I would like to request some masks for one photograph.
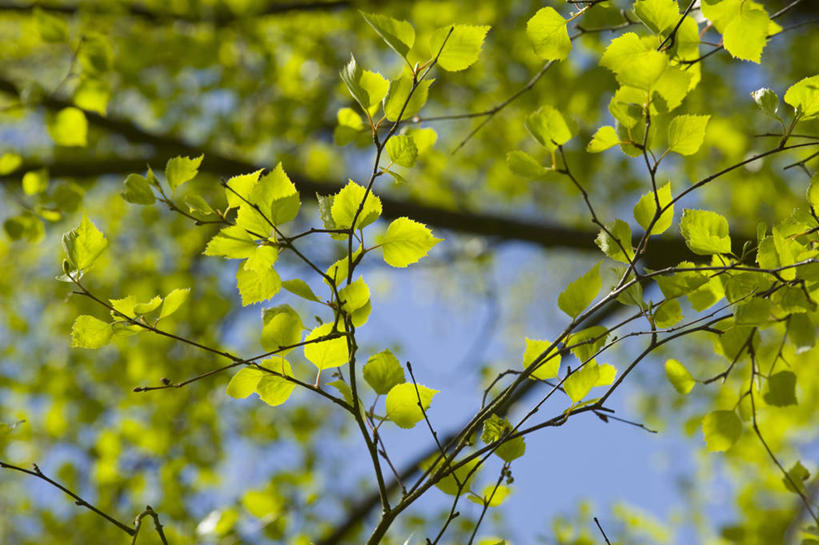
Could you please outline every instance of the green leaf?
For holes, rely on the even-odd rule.
[[[539,10],[527,21],[527,34],[533,45],[535,53],[543,60],[562,60],[567,58],[571,50],[572,46],[567,29],[567,21],[557,11],[550,7],[544,7]]]
[[[819,175],[815,175],[811,177],[811,181],[808,188],[806,197],[810,205],[814,210],[814,211],[819,212]]]
[[[308,284],[302,280],[297,278],[292,280],[282,281],[282,287],[288,291],[298,296],[311,301],[318,302],[322,302],[314,293]]]
[[[418,150],[412,137],[407,135],[396,135],[389,139],[386,144],[386,150],[391,160],[398,165],[408,168],[414,166],[418,155]]]
[[[688,394],[692,389],[696,383],[689,371],[678,360],[672,359],[668,359],[665,364],[665,369],[668,379],[676,391],[681,394]]]
[[[406,60],[407,56],[415,41],[415,30],[409,22],[402,20],[398,20],[387,16],[376,14],[369,14],[362,11],[358,11],[367,22],[386,43],[391,48],[402,57]]]
[[[632,235],[630,227],[627,223],[617,218],[613,224],[608,226],[608,232],[601,230],[595,240],[595,244],[608,256],[617,261],[625,263],[629,263],[634,256],[634,252],[632,244]]]
[[[726,254],[731,253],[731,243],[728,222],[724,217],[714,212],[685,209],[680,224],[681,232],[689,249],[697,255]]]
[[[293,375],[291,364],[283,357],[278,357],[265,360],[260,363],[261,366],[281,374],[281,376],[270,373],[265,373],[260,379],[256,387],[256,391],[262,400],[270,406],[278,406],[284,404],[291,394],[296,385],[294,382],[288,380],[283,376],[292,377]]]
[[[576,318],[582,311],[586,309],[597,296],[602,286],[602,281],[599,272],[599,262],[587,272],[569,284],[567,288],[558,296],[558,307],[572,318]]]
[[[453,472],[444,477],[437,482],[435,486],[447,495],[456,496],[462,494],[465,490],[469,490],[475,478],[478,474],[477,467],[480,459],[474,459],[465,463]],[[424,461],[421,465],[423,469],[430,469],[433,475],[442,464],[442,460],[438,460],[438,463],[434,463],[437,457],[433,457]],[[456,465],[459,461],[450,461],[450,465]]]
[[[661,208],[669,205],[672,201],[671,184],[669,182],[657,189],[656,198],[653,191],[647,193],[642,196],[633,209],[634,218],[643,229],[647,231],[658,209],[657,204],[657,199]],[[674,206],[672,205],[663,212],[651,228],[651,235],[658,235],[664,232],[672,225],[674,213]]]
[[[165,168],[165,175],[168,183],[172,190],[174,190],[181,185],[193,179],[196,175],[204,157],[204,154],[194,158],[180,156],[169,159]]]
[[[505,499],[512,491],[509,487],[502,485],[497,485],[490,484],[483,488],[482,496],[477,496],[470,493],[467,497],[468,500],[479,505],[486,505],[490,507],[495,507],[501,505]],[[503,545],[504,542],[500,540],[490,540],[491,545]]]
[[[604,386],[611,385],[615,378],[617,373],[617,369],[613,365],[609,364],[603,364],[598,366],[598,379],[594,386]]]
[[[364,378],[377,394],[382,395],[387,394],[395,386],[406,382],[405,373],[397,358],[389,350],[385,350],[370,357],[363,368],[363,374]]]
[[[702,422],[702,428],[708,451],[715,452],[727,451],[740,437],[742,433],[742,423],[734,410],[717,410],[708,413],[704,418]]]
[[[334,197],[331,209],[331,214],[337,229],[347,229],[351,227],[356,213],[360,207],[361,211],[356,221],[355,229],[361,229],[377,220],[382,211],[381,200],[370,191],[365,198],[366,189],[349,179],[347,185],[338,192]],[[360,206],[364,200],[363,207]]]
[[[525,152],[516,150],[507,153],[506,160],[510,170],[517,175],[529,179],[542,179],[549,175],[552,171],[543,166],[534,158]]]
[[[301,204],[298,191],[284,170],[280,161],[273,170],[260,178],[253,188],[250,194],[250,201],[258,205],[265,217],[276,225],[281,225],[295,219],[300,209]]]
[[[767,383],[767,390],[763,396],[766,403],[773,406],[781,407],[793,405],[797,405],[796,390],[796,375],[790,371],[782,371],[769,376]]]
[[[38,32],[43,41],[53,43],[63,42],[67,41],[69,36],[66,22],[61,18],[46,12],[40,8],[35,6],[33,10],[34,21]]]
[[[342,336],[328,340],[303,345],[305,358],[315,365],[320,370],[342,366],[349,362],[349,356],[347,338]],[[317,327],[310,332],[305,339],[305,342],[329,335],[333,330],[333,322],[328,322]]]
[[[433,128],[412,128],[407,131],[408,135],[412,136],[415,142],[419,155],[423,154],[428,150],[433,147],[437,140],[437,134]]]
[[[385,262],[393,267],[404,268],[426,256],[429,250],[442,240],[434,237],[429,229],[424,225],[405,217],[401,217],[391,222],[385,234],[381,237],[380,242]]]
[[[702,145],[705,135],[706,127],[711,115],[681,115],[673,118],[668,127],[668,138],[669,150],[684,155],[691,155],[697,152]]]
[[[342,380],[336,380],[325,383],[329,386],[331,386],[341,393],[345,401],[352,406],[354,403],[353,395],[351,387],[345,382]]]
[[[438,391],[420,384],[408,383],[401,383],[392,387],[386,396],[386,416],[397,425],[402,428],[411,428],[424,418],[421,405],[424,411],[428,410],[432,400]]]
[[[454,25],[441,28],[434,32],[430,40],[430,49],[433,56],[440,52],[437,64],[443,69],[449,71],[460,71],[466,69],[477,61],[486,35],[491,28],[488,26]]]
[[[163,301],[161,297],[157,295],[147,302],[143,303],[139,303],[135,304],[133,308],[133,312],[137,315],[144,315],[152,312],[157,309],[161,305]]]
[[[238,208],[246,204],[245,200],[249,200],[251,193],[257,182],[263,170],[260,169],[250,173],[231,177],[225,184],[225,191],[228,208]]]
[[[572,138],[572,131],[562,114],[558,110],[551,106],[543,106],[528,116],[525,123],[526,127],[532,136],[536,138],[539,143],[551,151],[557,150],[557,146],[564,144]]]
[[[545,380],[551,379],[557,377],[559,370],[561,360],[561,356],[554,348],[531,374],[534,379]],[[547,350],[553,343],[547,340],[534,340],[527,338],[525,340],[525,349],[522,357],[524,369],[528,369],[536,360],[539,356]]]
[[[84,110],[97,113],[104,117],[107,112],[107,106],[111,96],[111,91],[107,83],[103,81],[95,79],[83,79],[74,91],[72,99],[75,105]]]
[[[232,259],[244,259],[254,256],[258,247],[253,236],[247,233],[244,228],[237,225],[233,225],[224,228],[215,235],[209,242],[204,252],[204,255],[213,256],[220,256]]]
[[[735,17],[721,30],[725,49],[735,58],[751,61],[758,64],[761,60],[762,51],[766,45],[770,20],[764,8],[755,2],[745,1],[740,6]]]
[[[10,174],[19,168],[23,162],[22,158],[18,153],[7,152],[0,155],[0,175]]]
[[[710,280],[707,273],[694,270],[690,271],[683,271],[668,275],[664,275],[655,277],[657,283],[666,299],[673,299],[680,296],[689,294]],[[695,264],[685,261],[678,264],[676,268],[683,269],[695,269]]]
[[[651,89],[665,71],[668,64],[668,58],[664,53],[657,51],[648,45],[635,33],[626,33],[612,41],[606,49],[601,58],[600,65],[613,72],[618,82],[622,85],[645,90]]]
[[[190,292],[190,288],[184,288],[182,289],[175,289],[166,296],[163,302],[161,311],[158,319],[166,318],[176,312],[186,300]]]
[[[269,308],[263,310],[263,327],[260,342],[265,351],[275,351],[285,347],[295,345],[301,341],[301,336],[304,326],[298,313],[289,305],[282,305]],[[293,348],[280,351],[281,355],[290,352]]]
[[[112,48],[107,38],[99,34],[85,34],[84,32],[82,45],[79,49],[78,59],[84,76],[98,76],[103,74],[111,68],[113,53]]]
[[[54,142],[59,146],[72,147],[85,147],[87,144],[87,137],[88,123],[85,115],[82,110],[74,107],[66,107],[58,112],[48,127],[49,133]]]
[[[405,74],[391,81],[389,85],[389,90],[384,103],[384,113],[388,120],[393,121],[398,121],[400,115],[402,120],[410,119],[414,116],[419,113],[428,100],[429,88],[435,80],[430,79],[426,79],[418,83],[417,87],[410,97],[410,93],[413,84],[411,76]]]
[[[815,345],[815,327],[809,316],[803,313],[791,315],[788,321],[787,331],[788,337],[795,347],[795,353],[800,354],[809,350]]]
[[[72,347],[92,349],[97,349],[108,344],[113,334],[113,330],[112,325],[89,315],[81,315],[76,318],[72,327]]]
[[[752,98],[759,109],[768,116],[774,119],[780,119],[778,114],[779,100],[777,94],[772,90],[768,88],[761,88],[751,93]]]
[[[226,390],[226,394],[231,397],[239,399],[247,397],[256,391],[257,386],[260,380],[266,373],[254,367],[243,367],[232,377],[227,386]]]
[[[600,380],[600,367],[594,362],[589,362],[569,375],[563,383],[564,390],[574,404],[581,401]]]
[[[694,72],[682,69],[677,66],[668,65],[653,87],[654,99],[653,106],[663,113],[672,111],[681,105],[683,100],[693,88],[692,83],[694,79]]]
[[[108,242],[103,235],[89,219],[87,215],[83,214],[81,225],[62,236],[62,244],[66,257],[74,271],[83,271],[89,269],[99,257],[107,246]]]
[[[806,481],[810,478],[810,472],[801,463],[801,461],[797,461],[787,472],[788,477],[783,477],[782,481],[787,490],[796,493],[805,494],[807,490],[805,486]],[[811,545],[807,539],[801,542],[804,545]]]
[[[38,169],[40,170],[30,171],[25,173],[22,179],[22,185],[25,195],[35,195],[44,192],[48,188],[49,180],[48,169]]]
[[[377,105],[387,94],[389,87],[389,81],[379,74],[374,72],[363,70],[357,63],[355,57],[351,54],[351,60],[345,66],[340,73],[341,78],[347,87],[353,97],[366,112],[370,115],[370,109]]]
[[[590,359],[600,350],[607,340],[608,334],[607,328],[603,326],[592,326],[572,334],[566,341],[566,345],[570,347],[572,352],[579,362],[583,363]]]
[[[637,0],[634,4],[634,9],[636,14],[646,27],[656,34],[664,33],[674,27],[679,19],[679,7],[676,0]]]
[[[506,419],[493,414],[484,422],[481,439],[484,443],[489,444],[496,442],[512,431],[512,424]],[[518,436],[503,443],[497,447],[494,453],[506,462],[510,462],[524,455],[526,447],[523,436]]]
[[[267,517],[271,519],[282,511],[283,503],[278,495],[271,491],[253,490],[248,490],[242,497],[242,505],[255,517],[261,519]]]
[[[658,328],[669,328],[683,320],[683,316],[681,306],[678,300],[673,299],[664,302],[657,307],[654,314],[654,321]]]
[[[130,203],[144,205],[152,205],[155,201],[155,197],[150,184],[146,178],[137,174],[130,174],[123,183],[124,187],[121,193],[123,199]]]
[[[620,140],[613,126],[603,126],[596,131],[586,148],[586,151],[590,153],[598,153],[608,149],[619,144]]]
[[[735,323],[739,325],[763,325],[768,323],[771,318],[771,301],[764,298],[755,297],[745,300],[736,306],[734,314]],[[731,300],[736,300],[731,297],[727,297]],[[728,296],[728,291],[726,288],[726,293]]]
[[[349,313],[351,317],[354,327],[359,327],[365,324],[370,313],[371,309],[369,288],[361,276],[357,279],[339,290],[339,298],[344,302],[341,308],[344,312]]]
[[[811,119],[819,117],[819,75],[815,75],[803,79],[791,86],[786,92],[783,100],[797,110],[801,120]]]

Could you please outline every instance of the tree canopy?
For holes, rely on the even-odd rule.
[[[691,542],[722,544],[819,543],[816,323],[819,318],[819,74],[819,22],[810,1],[715,0],[419,1],[401,2],[228,0],[0,2],[0,181],[4,200],[0,254],[0,542],[9,544],[94,543],[494,544],[536,541],[561,544]],[[589,420],[607,428],[680,436],[696,463],[678,488],[685,509],[667,521],[627,505],[569,505],[524,529],[509,529],[511,498],[566,494],[549,488],[549,453],[534,439]],[[728,483],[719,513],[706,498],[715,479]],[[525,458],[543,460],[541,471],[518,470]]]

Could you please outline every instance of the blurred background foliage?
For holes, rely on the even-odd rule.
[[[450,22],[492,25],[479,62],[465,72],[437,72],[422,117],[484,111],[519,91],[542,66],[524,35],[525,22],[543,3],[531,1],[428,1],[279,3],[263,0],[146,0],[47,3],[41,7],[0,1],[0,159],[5,233],[0,239],[0,458],[21,465],[37,463],[50,475],[127,520],[149,503],[161,513],[171,543],[314,543],[340,525],[374,486],[365,468],[349,464],[364,453],[347,420],[327,405],[301,396],[278,410],[253,400],[236,401],[223,394],[228,376],[219,375],[177,390],[133,394],[133,387],[193,376],[216,367],[213,357],[154,335],[125,338],[100,351],[71,350],[69,334],[74,317],[101,311],[54,278],[59,272],[61,234],[79,223],[80,210],[86,211],[111,241],[91,280],[95,292],[114,299],[131,293],[141,300],[187,286],[194,294],[170,321],[175,333],[245,354],[258,351],[259,305],[242,309],[232,279],[235,265],[201,255],[215,229],[197,226],[163,208],[130,206],[119,195],[125,174],[163,167],[170,156],[206,154],[201,173],[190,188],[220,202],[219,179],[281,162],[302,191],[307,210],[299,219],[306,229],[319,221],[312,194],[334,192],[348,177],[362,182],[372,159],[368,138],[338,127],[338,110],[354,105],[337,74],[352,52],[363,66],[393,79],[403,65],[358,14],[359,9],[411,21],[421,37]],[[451,152],[480,120],[419,123],[437,130],[437,144],[401,183],[378,181],[389,215],[419,217],[447,239],[416,279],[431,293],[430,312],[443,308],[467,315],[489,300],[494,351],[474,350],[463,369],[444,357],[417,365],[445,376],[471,375],[466,387],[478,404],[482,377],[518,363],[522,337],[534,323],[550,324],[559,319],[554,295],[599,253],[581,196],[564,177],[532,182],[511,173],[504,158],[512,150],[540,153],[522,125],[524,117],[542,105],[553,105],[577,123],[578,133],[566,147],[567,159],[587,189],[601,219],[629,218],[634,201],[648,189],[642,163],[617,152],[589,155],[584,147],[598,127],[612,122],[607,105],[618,84],[597,62],[605,46],[622,31],[593,31],[635,20],[626,2],[603,2],[584,16],[572,56],[555,66],[456,152]],[[662,174],[678,192],[692,181],[776,144],[759,135],[776,127],[756,110],[748,93],[764,85],[779,92],[815,71],[819,50],[815,3],[805,0],[779,20],[787,30],[769,41],[760,65],[738,61],[722,50],[700,63],[701,83],[686,99],[685,110],[712,116],[702,152],[666,163]],[[754,438],[748,434],[719,460],[703,453],[679,489],[688,501],[681,521],[657,521],[625,505],[613,509],[611,534],[628,543],[673,541],[674,527],[692,526],[699,543],[779,544],[801,507]],[[39,482],[6,471],[0,474],[0,541],[5,544],[121,543],[123,535]],[[791,152],[740,170],[691,197],[685,204],[719,211],[730,219],[732,236],[751,239],[759,221],[772,225],[802,207],[809,177],[802,170],[782,168],[808,154]],[[690,397],[678,396],[650,362],[630,390],[631,417],[661,430],[681,430],[695,449],[704,450],[698,424],[705,411],[733,404],[744,380],[739,373],[717,388],[696,388]],[[786,460],[800,459],[813,471],[819,458],[815,349],[799,354],[786,354],[799,378],[798,404],[762,414],[770,444]],[[405,360],[416,345],[438,341],[401,333],[402,272],[379,271],[378,296],[396,315],[370,324],[369,351],[391,347]],[[551,513],[521,534],[523,542],[600,543],[587,504],[552,520]],[[710,376],[722,368],[709,341],[693,338],[667,349],[697,376]],[[715,525],[703,505],[702,484],[715,476],[732,481],[732,521]],[[436,509],[420,509],[390,535],[390,543],[419,542],[440,520]],[[87,128],[60,135],[60,112],[73,104],[86,112]],[[689,256],[670,252],[679,236],[669,232],[657,246],[660,261],[675,263]],[[424,451],[428,439],[421,434],[396,445],[405,461]],[[451,543],[465,542],[475,518],[467,513],[455,525]],[[341,542],[359,543],[370,518],[359,517]],[[337,247],[319,245],[309,251],[320,263],[332,263]],[[304,272],[294,261],[287,266],[292,278]],[[568,16],[572,4],[548,2]],[[493,523],[502,531],[505,517],[501,507]],[[500,250],[509,245],[522,248],[510,258]],[[498,270],[516,270],[496,285]],[[765,2],[770,14],[787,3]],[[817,484],[812,476],[807,487],[815,500]],[[800,129],[816,132],[816,120]]]

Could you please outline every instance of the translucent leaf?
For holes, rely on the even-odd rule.
[[[489,484],[483,490],[482,497],[479,497],[473,494],[468,495],[467,499],[479,505],[487,505],[490,507],[495,507],[501,505],[506,497],[511,493],[511,488],[503,485],[499,485]],[[492,545],[498,545],[500,540],[494,540],[496,541],[491,541]]]
[[[291,346],[300,342],[302,331],[304,327],[300,317],[296,311],[287,304],[265,309],[262,314],[263,320],[263,327],[260,341],[264,351],[274,351],[287,346]],[[288,353],[292,348],[279,352],[283,354]]]
[[[80,108],[84,110],[98,113],[102,116],[105,116],[107,112],[107,106],[111,95],[111,91],[107,84],[103,81],[95,79],[84,79],[75,90],[72,98],[74,103]]]
[[[256,391],[262,400],[269,405],[274,406],[278,406],[284,404],[291,394],[296,384],[286,379],[281,376],[270,373],[264,373],[257,384]],[[293,377],[292,369],[289,362],[282,357],[278,357],[265,360],[260,363],[261,366],[286,376]]]
[[[525,152],[517,150],[506,153],[506,161],[509,168],[513,173],[524,178],[537,180],[542,179],[549,175],[552,171],[543,166],[534,158]]]
[[[768,323],[771,318],[771,300],[757,297],[753,297],[742,302],[736,307],[734,313],[735,323],[741,325],[762,325]]]
[[[683,318],[681,306],[678,300],[674,299],[664,302],[656,308],[654,315],[655,324],[660,328],[669,328],[680,322]]]
[[[273,170],[260,178],[251,191],[250,200],[259,206],[266,218],[276,225],[281,225],[295,219],[299,211],[301,203],[297,189],[283,169],[280,161]]]
[[[366,189],[350,179],[347,185],[334,197],[331,209],[331,214],[337,229],[347,229],[351,227],[356,213],[364,199]],[[371,192],[369,192],[356,222],[355,229],[360,229],[376,221],[381,214],[382,210],[381,200]]]
[[[761,59],[762,52],[766,44],[770,20],[764,8],[755,2],[747,1],[739,7],[736,14],[721,31],[723,35],[723,43],[726,49],[733,57],[754,62],[758,64]]]
[[[163,301],[162,297],[157,295],[150,300],[144,303],[138,303],[133,306],[133,312],[137,315],[143,315],[152,312],[157,309],[161,305]]]
[[[209,242],[204,252],[204,255],[213,256],[220,256],[233,259],[243,259],[248,258],[254,255],[258,246],[255,241],[254,237],[249,234],[241,227],[237,225],[233,225],[224,228],[215,235]]]
[[[391,222],[385,234],[381,237],[380,242],[385,262],[393,267],[404,268],[426,256],[429,250],[442,240],[434,237],[429,229],[424,225],[405,217],[401,217]]]
[[[35,195],[43,192],[47,190],[49,183],[48,169],[40,169],[38,170],[26,172],[23,176],[22,181],[23,192],[28,195]]]
[[[408,135],[412,136],[415,142],[419,155],[423,154],[428,150],[433,147],[437,140],[437,134],[433,128],[412,128],[407,131]]]
[[[599,374],[597,382],[594,385],[595,387],[600,386],[604,386],[611,385],[615,378],[617,373],[617,369],[613,365],[609,364],[603,364],[598,366]]]
[[[243,367],[232,377],[227,386],[226,391],[227,395],[234,398],[245,398],[255,392],[260,379],[264,376],[264,372],[254,367]]]
[[[535,53],[543,60],[562,60],[567,58],[571,50],[572,46],[567,29],[567,21],[557,11],[550,7],[544,7],[539,10],[527,21],[527,34],[533,45]]]
[[[351,387],[345,382],[341,380],[336,380],[334,381],[327,382],[327,385],[333,387],[342,394],[343,397],[346,402],[351,405],[354,405],[353,393]]]
[[[782,407],[797,404],[796,391],[796,375],[790,371],[782,371],[769,376],[767,383],[767,390],[763,396],[764,401],[768,404],[773,406]]]
[[[566,345],[571,347],[571,351],[581,363],[585,362],[594,356],[600,350],[607,340],[608,334],[607,328],[603,326],[592,326],[572,334],[566,341]]]
[[[389,87],[389,81],[379,74],[361,69],[353,55],[350,60],[340,73],[341,78],[344,82],[353,97],[361,106],[365,111],[369,112],[371,107],[376,106],[387,94]]]
[[[489,444],[499,440],[512,430],[512,424],[506,419],[492,414],[484,423],[481,439],[484,443]],[[496,448],[494,453],[506,462],[510,462],[524,455],[526,447],[524,437],[520,436],[506,441]]]
[[[671,184],[669,182],[657,189],[656,199],[653,191],[647,193],[642,196],[633,209],[634,218],[644,230],[648,230],[657,211],[657,199],[661,208],[666,206],[672,201]],[[651,228],[651,234],[654,235],[662,234],[672,225],[674,213],[673,205],[663,212]]]
[[[407,135],[396,135],[389,139],[386,144],[386,150],[391,160],[398,165],[405,167],[411,167],[415,164],[418,154],[418,150],[412,137]]]
[[[298,278],[282,282],[282,287],[288,291],[298,296],[311,301],[320,302],[320,300],[314,293],[308,284],[302,280]]]
[[[617,218],[613,224],[607,227],[608,233],[602,229],[595,240],[595,244],[608,256],[617,261],[625,263],[629,263],[634,255],[631,230],[627,223]]]
[[[434,32],[430,40],[430,49],[433,56],[440,52],[437,64],[443,69],[449,71],[458,71],[466,69],[477,61],[486,35],[490,28],[489,26],[454,25],[441,28]]]
[[[408,383],[402,383],[392,387],[386,397],[386,416],[397,425],[402,428],[410,428],[423,419],[422,405],[424,411],[428,410],[432,400],[438,391],[420,384]]]
[[[409,22],[402,20],[398,20],[387,16],[376,14],[371,14],[359,11],[362,16],[385,42],[391,48],[402,57],[406,59],[407,55],[414,44],[415,40],[415,30]]]
[[[303,345],[305,358],[321,370],[331,368],[338,367],[348,363],[349,357],[348,346],[346,337],[341,337]],[[317,327],[310,332],[304,340],[309,341],[329,335],[333,330],[333,323],[329,322]]]
[[[784,98],[785,102],[795,108],[798,112],[802,120],[819,117],[819,75],[815,75],[803,79],[791,86],[786,92]]]
[[[272,518],[281,512],[283,506],[279,496],[274,493],[276,492],[257,490],[248,490],[242,497],[242,505],[255,517],[261,519],[267,517]]]
[[[668,142],[670,151],[673,151],[682,155],[691,155],[697,152],[702,145],[705,135],[706,127],[711,115],[681,115],[673,118],[669,124],[668,129]]]
[[[22,158],[18,153],[7,152],[0,155],[0,175],[5,175],[13,172],[21,166],[23,162]]]
[[[394,386],[406,382],[405,373],[397,358],[389,350],[385,350],[370,357],[363,368],[363,375],[365,380],[373,389],[379,395],[387,394]]]
[[[680,224],[681,232],[689,249],[697,255],[726,254],[731,252],[731,243],[728,222],[724,217],[714,212],[685,209]]]
[[[531,377],[541,380],[546,380],[554,378],[558,375],[561,359],[561,355],[556,353],[556,349],[553,349],[546,358],[546,360],[541,362],[531,374]],[[527,338],[525,340],[525,349],[522,357],[524,369],[528,369],[536,360],[542,354],[553,344],[551,341],[543,340],[534,340]]]
[[[553,152],[558,146],[566,143],[572,136],[572,131],[562,114],[558,110],[551,106],[543,106],[536,111],[528,116],[526,120],[525,125],[528,130],[538,141],[542,145]]]
[[[347,285],[339,291],[339,297],[342,302],[341,309],[345,312],[350,313],[363,307],[370,301],[370,291],[362,276],[359,276],[359,278]]]
[[[419,82],[411,97],[409,95],[412,88],[412,79],[409,75],[405,74],[391,81],[389,85],[389,90],[384,105],[384,113],[388,120],[393,121],[397,121],[400,115],[402,120],[409,119],[419,113],[421,109],[426,103],[428,99],[429,88],[435,80],[427,79]]]
[[[654,277],[657,283],[666,299],[673,299],[680,296],[689,294],[710,280],[708,276],[705,272],[701,272],[694,270],[665,275]],[[690,262],[681,262],[676,267],[680,269],[694,269],[695,265]]]
[[[83,34],[83,40],[82,47],[80,47],[78,56],[80,64],[84,76],[90,76],[101,75],[109,70],[112,63],[113,53],[112,48],[107,38],[100,34]]]
[[[190,293],[190,288],[185,288],[181,289],[176,289],[172,291],[165,297],[160,314],[159,319],[161,319],[169,316],[176,312],[185,301]]]
[[[761,88],[751,93],[751,95],[755,103],[760,110],[773,119],[780,119],[778,113],[779,99],[776,93],[772,90],[768,88]]]
[[[634,33],[626,33],[611,42],[601,57],[600,64],[614,73],[617,81],[623,85],[646,90],[651,88],[664,72],[668,63],[668,56],[650,47]]]
[[[589,362],[568,376],[563,383],[564,390],[574,404],[581,401],[600,380],[600,369],[597,364],[593,362]]]
[[[787,472],[788,478],[783,476],[782,481],[788,491],[804,494],[808,491],[805,486],[806,481],[810,478],[810,472],[802,465],[800,461],[797,461]],[[803,540],[802,545],[811,545],[810,540]]]
[[[602,286],[602,281],[599,272],[599,261],[594,267],[571,283],[558,297],[558,307],[572,318],[576,318],[582,311],[586,309],[597,296]]]
[[[121,193],[123,199],[130,203],[144,205],[152,205],[155,201],[155,197],[150,184],[146,178],[137,174],[130,174],[123,183],[123,189]]]
[[[83,147],[87,145],[87,137],[88,123],[85,115],[82,110],[74,107],[66,107],[58,112],[48,127],[49,133],[51,137],[58,146],[73,147]]]
[[[634,4],[634,9],[636,14],[646,27],[656,34],[664,33],[674,27],[679,19],[679,8],[676,0],[637,0]]]
[[[471,485],[479,472],[475,469],[480,459],[474,459],[465,463],[453,472],[439,480],[435,486],[446,494],[453,496],[459,495],[470,489]],[[433,466],[435,456],[421,464],[423,469],[428,469]],[[439,460],[438,464],[434,464],[433,475],[436,469],[441,466],[443,460]],[[448,465],[455,465],[459,461],[450,461]]]
[[[655,83],[653,87],[654,97],[653,105],[660,111],[665,112],[671,112],[682,104],[682,102],[692,88],[691,82],[694,80],[693,70],[685,70],[675,66],[669,65]]]
[[[675,390],[681,394],[688,394],[692,389],[696,383],[689,371],[678,360],[672,359],[668,359],[665,364],[665,370],[668,378]]]
[[[92,266],[107,246],[108,242],[103,235],[89,219],[87,215],[83,214],[81,225],[62,236],[62,245],[68,260],[73,270],[86,270]]]
[[[76,318],[72,327],[72,347],[95,349],[99,348],[108,344],[113,334],[112,325],[89,315],[81,315]]]
[[[66,22],[61,18],[46,12],[38,7],[34,7],[33,14],[36,28],[41,38],[46,42],[54,43],[67,41],[69,36]]]
[[[603,126],[596,131],[586,148],[589,153],[598,153],[615,146],[621,142],[613,126]]]
[[[180,156],[169,159],[165,168],[165,176],[172,190],[174,190],[181,185],[193,179],[196,175],[205,155],[200,155],[199,157],[193,158]]]
[[[815,328],[813,323],[807,314],[802,313],[790,315],[787,329],[788,337],[795,347],[795,352],[798,354],[808,351],[815,345]]]
[[[742,433],[742,422],[733,410],[717,410],[709,413],[705,416],[702,422],[702,428],[706,443],[707,449],[712,452],[726,451],[739,439]]]
[[[237,208],[242,206],[250,197],[252,189],[256,184],[263,170],[259,169],[251,173],[241,175],[233,176],[226,182],[225,192],[228,205],[229,208]]]

